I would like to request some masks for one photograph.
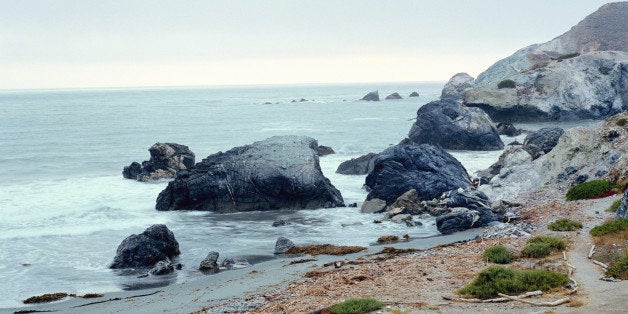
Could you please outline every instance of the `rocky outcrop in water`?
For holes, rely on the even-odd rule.
[[[523,144],[523,149],[527,151],[531,155],[533,159],[536,159],[542,155],[547,153],[551,151],[557,144],[560,137],[564,134],[564,130],[561,128],[543,128],[536,131],[529,133],[526,137]]]
[[[441,96],[441,100],[448,100],[458,102],[462,102],[464,97],[464,93],[474,87],[474,78],[466,73],[458,73],[451,78],[445,85],[442,91]]]
[[[350,175],[364,175],[369,173],[373,169],[374,165],[374,159],[378,155],[374,153],[370,153],[365,155],[342,162],[337,168],[336,173]]]
[[[418,97],[420,96],[418,92],[414,91],[407,97]]]
[[[365,95],[361,100],[368,101],[380,101],[379,95],[378,91],[372,91]]]
[[[464,100],[468,105],[482,108],[495,120],[501,122],[603,118],[620,112],[628,107],[628,21],[628,2],[620,2],[606,4],[583,20],[566,33],[546,43],[529,46],[494,64],[478,76],[474,83],[474,87],[464,93]],[[507,79],[515,82],[515,88],[498,88],[499,83]]]
[[[144,182],[152,180],[173,178],[177,171],[192,168],[195,163],[195,155],[187,146],[174,143],[155,143],[149,150],[151,158],[141,164],[134,162],[129,166],[125,167],[123,171],[123,178],[132,179]]]
[[[500,158],[501,165],[493,172],[497,172],[487,184],[480,185],[477,189],[487,194],[493,200],[503,199],[512,200],[523,193],[535,191],[548,184],[557,185],[565,189],[582,180],[606,179],[614,182],[628,180],[628,128],[625,124],[628,120],[628,111],[608,118],[603,121],[584,127],[569,129],[560,137],[557,144],[547,153],[534,160],[530,154],[521,147],[513,147],[506,150]]]
[[[403,99],[400,95],[399,93],[395,92],[385,97],[386,100],[396,100]]]
[[[628,219],[628,188],[625,192],[620,204],[621,205],[617,208],[616,215],[615,219]]]
[[[209,272],[217,272],[219,271],[219,267],[217,261],[219,257],[219,253],[214,251],[210,251],[206,257],[201,261],[199,268],[199,270]]]
[[[278,136],[208,156],[191,169],[178,172],[175,179],[158,196],[156,210],[204,210],[222,212],[287,209],[311,209],[344,206],[341,194],[322,173],[317,154],[318,142],[310,137],[288,136]]]
[[[364,213],[376,213],[381,212],[385,210],[387,205],[386,201],[376,198],[372,198],[374,199],[367,200],[362,204],[361,208],[361,212]]]
[[[283,254],[285,253],[292,248],[296,246],[295,245],[292,241],[287,238],[283,237],[279,237],[276,242],[274,253],[275,254]]]
[[[417,112],[416,122],[413,124],[408,136],[411,142],[418,144],[430,144],[440,146],[446,149],[471,150],[496,150],[503,149],[504,145],[500,138],[497,130],[489,116],[484,112],[477,108],[469,108],[452,100],[441,100],[431,102],[419,108]]]
[[[335,152],[332,147],[320,145],[317,149],[317,155],[322,157],[323,156],[334,154],[335,154]]]
[[[505,135],[511,137],[517,136],[521,134],[522,134],[522,130],[516,128],[513,124],[509,123],[498,123],[496,128],[497,128],[499,134],[501,135]]]
[[[170,273],[174,272],[175,268],[170,261],[159,261],[149,272],[149,274],[156,276],[169,274]]]
[[[366,178],[365,184],[371,190],[367,197],[367,201],[374,198],[385,200],[387,204],[392,204],[401,195],[412,189],[416,190],[419,200],[430,200],[440,196],[443,192],[459,188],[470,187],[471,181],[464,167],[461,163],[443,149],[427,144],[420,145],[396,145],[385,150],[375,159],[374,168]]]
[[[176,256],[180,254],[179,245],[173,234],[165,225],[157,224],[148,228],[142,233],[138,235],[134,234],[123,240],[117,249],[115,258],[109,268],[144,268],[151,267],[161,261],[169,261]]]

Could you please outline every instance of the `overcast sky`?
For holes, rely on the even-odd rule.
[[[496,61],[527,45],[547,41],[561,34],[608,1],[588,0],[481,0],[473,1],[451,0],[417,1],[353,0],[331,1],[268,0],[262,1],[191,1],[127,0],[123,1],[61,0],[40,1],[26,0],[0,0],[0,89],[39,88],[252,84],[417,81],[444,81],[457,72],[465,71],[475,76]]]

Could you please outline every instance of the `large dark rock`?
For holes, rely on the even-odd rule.
[[[385,97],[387,98],[384,99],[389,100],[397,100],[402,99],[402,98],[399,93],[395,92],[391,94]]]
[[[414,91],[407,97],[418,97],[420,96],[418,92]]]
[[[364,175],[369,173],[373,169],[374,165],[374,159],[378,155],[374,153],[370,153],[365,155],[342,162],[337,168],[336,173],[344,174],[349,175]]]
[[[175,179],[157,197],[156,210],[202,210],[226,212],[284,209],[311,209],[344,206],[341,194],[322,173],[317,154],[318,142],[310,137],[288,136],[281,136],[271,138],[248,145],[234,148],[224,153],[220,152],[209,156],[189,170],[178,172]]]
[[[628,219],[628,188],[625,192],[620,205],[617,209],[616,214],[616,219]]]
[[[409,133],[409,138],[413,143],[438,145],[446,149],[473,150],[498,150],[503,149],[504,145],[500,138],[497,130],[489,116],[481,110],[477,108],[470,108],[451,100],[440,100],[431,102],[423,106],[418,109],[416,121],[413,125]]]
[[[292,248],[296,246],[295,245],[292,241],[287,238],[283,237],[279,237],[276,242],[274,254],[283,254]]]
[[[437,217],[436,222],[437,229],[442,233],[446,234],[458,231],[462,231],[467,229],[485,226],[494,221],[498,221],[502,218],[490,209],[491,203],[488,197],[483,193],[479,191],[468,189],[458,189],[447,192],[443,194],[441,203],[447,207],[453,209],[451,213],[445,214]]]
[[[378,101],[380,100],[378,91],[372,91],[365,95],[361,100],[370,101]]]
[[[557,144],[560,137],[564,134],[564,130],[560,128],[543,128],[537,131],[532,132],[526,136],[523,145],[523,149],[531,155],[533,159],[536,159],[542,155],[547,153],[551,151]]]
[[[149,150],[151,156],[149,160],[142,162],[141,167],[139,163],[135,162],[123,169],[123,177],[129,179],[133,179],[144,182],[158,179],[173,178],[177,171],[192,168],[195,162],[195,155],[187,146],[174,143],[155,143]]]
[[[466,170],[462,164],[443,149],[427,144],[419,145],[398,145],[390,147],[379,154],[374,163],[374,168],[366,178],[365,185],[371,189],[366,200],[377,198],[384,200],[390,205],[400,196],[411,189],[415,190],[420,200],[431,200],[450,190],[469,187],[471,182]]]
[[[201,262],[199,268],[199,270],[203,271],[212,272],[217,272],[219,271],[219,267],[217,261],[219,257],[219,253],[214,251],[210,251],[206,257]]]
[[[335,154],[335,152],[332,147],[320,145],[317,149],[317,155],[320,156],[324,156],[332,154]]]
[[[180,254],[179,245],[175,238],[173,233],[163,224],[157,224],[148,228],[142,233],[138,235],[134,234],[124,239],[117,249],[116,255],[113,262],[109,267],[114,269],[121,268],[133,268],[152,267],[158,262],[163,261],[167,261]]]
[[[505,135],[511,137],[517,136],[521,134],[522,130],[516,128],[513,124],[509,123],[499,123],[497,126],[498,133],[501,135]]]
[[[466,209],[461,208],[459,211],[455,211],[444,215],[438,216],[436,219],[436,224],[438,231],[444,234],[449,234],[454,232],[463,231],[471,228],[478,227],[477,223],[480,218],[478,211]]]

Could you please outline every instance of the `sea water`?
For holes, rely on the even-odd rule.
[[[406,137],[420,106],[439,97],[443,83],[388,83],[378,84],[108,89],[0,91],[0,275],[0,308],[21,305],[21,300],[29,296],[52,292],[91,293],[141,288],[187,281],[205,276],[195,269],[209,251],[218,251],[221,258],[243,256],[255,263],[271,258],[276,238],[284,235],[298,244],[327,243],[353,245],[370,245],[380,236],[392,234],[424,237],[438,234],[433,219],[424,220],[422,226],[413,227],[387,222],[380,224],[371,223],[378,214],[361,214],[358,207],[292,211],[252,212],[226,214],[190,211],[159,212],[154,209],[156,197],[168,181],[142,183],[122,178],[121,169],[133,161],[149,159],[148,148],[155,142],[173,142],[189,146],[199,161],[207,155],[277,135],[306,135],[317,139],[320,145],[331,146],[337,153],[319,158],[323,172],[341,192],[347,204],[357,202],[359,206],[368,193],[362,188],[365,176],[336,175],[335,170],[341,162],[371,152],[379,152]],[[174,233],[183,254],[176,260],[185,266],[174,275],[161,278],[144,277],[108,269],[119,243],[126,237],[157,223],[166,224]],[[485,152],[453,151],[453,155],[460,160],[470,173],[486,168],[498,158],[500,151]],[[364,94],[377,88],[382,98],[391,92],[399,92],[405,99],[374,102],[358,101]],[[291,221],[289,226],[272,227],[272,222],[279,219]],[[420,97],[406,98],[412,91],[419,91]],[[503,137],[506,144],[514,139]]]

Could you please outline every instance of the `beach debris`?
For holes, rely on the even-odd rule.
[[[289,249],[284,253],[289,254],[298,254],[321,255],[345,255],[355,253],[366,250],[368,249],[366,247],[358,246],[348,246],[340,245],[340,246],[329,244],[315,244],[317,245],[294,246]]]
[[[317,261],[317,259],[310,258],[308,259],[301,259],[292,261],[287,265],[292,265],[297,264],[310,262],[315,261]]]
[[[377,243],[390,243],[399,241],[400,238],[398,236],[392,235],[385,235],[387,236],[382,236],[377,239]]]
[[[499,298],[489,299],[484,300],[475,298],[466,298],[447,296],[443,296],[443,299],[451,301],[465,302],[470,303],[490,303],[507,302],[512,300],[525,298],[534,296],[538,296],[542,295],[542,291],[538,290],[536,291],[526,292],[526,293],[516,296],[510,298],[503,296]]]
[[[570,299],[567,297],[553,301],[549,302],[536,302],[525,300],[521,298],[511,296],[500,293],[498,293],[498,295],[511,300],[529,304],[537,306],[555,306],[566,303],[570,302]]]
[[[590,260],[595,252],[595,245],[592,245],[589,252],[588,257]]]
[[[25,304],[46,303],[60,300],[66,297],[68,297],[68,295],[69,294],[60,292],[61,293],[55,293],[45,294],[37,296],[33,296],[23,300],[24,305]]]

